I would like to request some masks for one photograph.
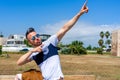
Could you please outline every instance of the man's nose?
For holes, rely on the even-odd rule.
[[[40,39],[36,37],[36,40],[38,40]]]

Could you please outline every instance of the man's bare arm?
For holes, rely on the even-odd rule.
[[[59,41],[60,41],[67,31],[71,29],[76,22],[77,22],[81,15],[88,12],[88,7],[86,6],[87,2],[87,0],[86,1],[79,12],[70,20],[57,32],[57,36]]]
[[[18,65],[20,66],[25,64],[31,61],[30,58],[29,58],[32,53],[37,52],[42,52],[41,46],[43,45],[39,46],[29,51],[18,59],[17,64]]]

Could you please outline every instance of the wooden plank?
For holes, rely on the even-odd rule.
[[[94,75],[65,75],[64,80],[96,80],[96,76]],[[0,80],[14,80],[15,76],[16,75],[0,75]]]

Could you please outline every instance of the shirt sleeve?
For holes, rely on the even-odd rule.
[[[49,38],[48,39],[46,42],[47,44],[51,44],[55,46],[55,48],[58,44],[58,39],[56,34],[54,35]]]
[[[47,54],[49,50],[48,51],[48,46],[51,44],[56,47],[57,47],[58,43],[58,39],[56,35],[53,35],[45,41],[43,43],[42,49],[45,55],[46,54]]]
[[[34,60],[33,57],[34,56],[38,54],[38,52],[34,52],[36,53],[32,53],[29,58],[30,60]]]

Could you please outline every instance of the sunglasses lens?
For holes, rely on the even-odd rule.
[[[38,34],[36,34],[36,37],[39,38],[41,36]]]
[[[33,40],[34,42],[35,39],[40,37],[40,35],[38,34],[34,35],[36,36],[32,36],[31,40]]]
[[[31,40],[35,40],[35,36],[33,36]]]

